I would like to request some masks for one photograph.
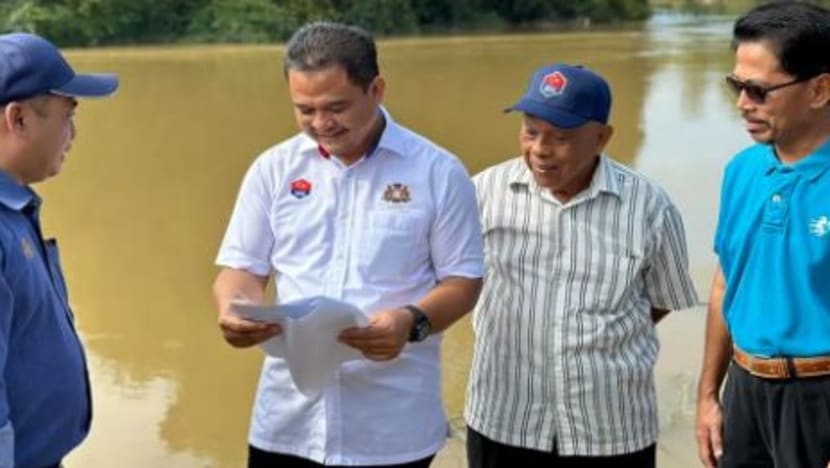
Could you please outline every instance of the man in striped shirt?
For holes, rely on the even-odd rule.
[[[687,269],[687,254],[681,217],[665,191],[641,175],[601,155],[614,130],[607,124],[611,101],[610,87],[602,77],[585,68],[558,64],[541,68],[533,75],[526,94],[510,109],[524,113],[519,136],[521,156],[488,169],[474,177],[481,211],[486,259],[485,287],[474,313],[475,349],[465,412],[468,429],[467,449],[471,468],[527,466],[585,467],[654,466],[657,417],[653,370],[659,348],[654,325],[670,311],[695,305],[698,299]]]

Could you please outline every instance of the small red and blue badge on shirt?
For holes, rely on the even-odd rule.
[[[290,187],[291,193],[295,198],[302,199],[308,196],[311,192],[312,186],[310,182],[305,179],[299,179],[292,181]]]
[[[568,81],[564,74],[559,71],[556,71],[543,77],[540,86],[539,92],[546,97],[550,97],[562,94],[567,87]]]

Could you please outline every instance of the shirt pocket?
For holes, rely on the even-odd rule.
[[[636,250],[624,248],[615,248],[609,254],[607,258],[601,260],[600,267],[594,271],[594,280],[597,286],[597,294],[592,308],[602,313],[615,313],[625,301],[629,299],[628,296],[632,289],[642,288],[642,284],[638,280],[643,266],[644,254]]]
[[[413,278],[423,269],[429,258],[428,251],[427,231],[428,221],[426,212],[414,209],[382,209],[369,212],[367,216],[367,223],[365,232],[357,234],[365,237],[359,242],[360,249],[358,267],[363,276],[374,282],[398,282]]]

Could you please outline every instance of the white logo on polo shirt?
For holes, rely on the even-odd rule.
[[[826,216],[820,216],[810,222],[809,229],[810,227],[810,233],[817,237],[823,237],[828,234],[830,234],[830,219]]]

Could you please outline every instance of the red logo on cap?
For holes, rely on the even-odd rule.
[[[540,87],[540,92],[546,97],[550,97],[562,94],[567,86],[567,78],[558,70],[543,77]]]
[[[310,182],[304,179],[299,179],[291,182],[291,194],[297,198],[300,199],[304,198],[310,194],[312,186]]]

